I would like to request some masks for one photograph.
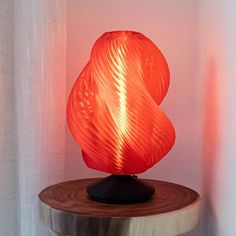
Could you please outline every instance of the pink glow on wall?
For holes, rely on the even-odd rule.
[[[206,231],[206,235],[222,235],[227,236],[236,235],[236,227],[234,219],[236,208],[235,202],[236,194],[236,176],[235,172],[236,160],[235,158],[236,154],[235,144],[236,136],[236,97],[235,99],[236,84],[235,80],[236,76],[236,69],[235,65],[236,57],[236,48],[235,44],[236,38],[236,29],[235,24],[236,20],[235,9],[236,5],[235,1],[220,1],[202,0],[199,6],[200,42],[200,51],[201,58],[199,66],[203,73],[203,77],[206,81],[206,95],[207,97],[205,107],[205,129],[203,138],[204,146],[203,152],[205,175],[204,182],[206,197],[205,213]]]
[[[220,174],[218,168],[219,154],[220,137],[219,128],[220,123],[219,104],[220,99],[219,88],[219,81],[217,69],[214,61],[210,61],[207,66],[205,70],[206,70],[205,82],[206,82],[205,96],[204,105],[205,103],[204,110],[205,110],[204,114],[203,137],[203,173],[205,182],[204,184],[206,196],[205,214],[209,214],[207,218],[205,218],[205,229],[208,234],[212,235],[216,235],[215,229],[207,229],[215,217],[216,213],[214,209],[216,204],[215,197],[216,197],[213,193],[217,191],[218,186],[214,180],[216,175]]]

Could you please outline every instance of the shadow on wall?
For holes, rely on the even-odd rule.
[[[217,76],[217,68],[213,60],[210,60],[207,66],[205,78],[206,84],[205,96],[204,100],[205,108],[204,106],[203,141],[203,173],[204,177],[203,179],[204,183],[203,184],[205,195],[203,201],[203,214],[202,218],[204,226],[205,236],[217,236],[217,221],[216,216],[214,210],[214,206],[216,190],[216,184],[215,178],[217,170],[218,153],[219,133],[219,84]]]

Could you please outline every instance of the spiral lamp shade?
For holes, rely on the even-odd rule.
[[[81,146],[84,160],[88,167],[105,172],[117,175],[128,175],[140,173],[145,171],[159,161],[166,155],[173,145],[175,140],[175,131],[169,119],[163,112],[159,106],[166,94],[169,86],[169,71],[167,63],[164,57],[160,51],[151,40],[140,33],[129,31],[115,31],[105,33],[96,41],[92,49],[90,59],[76,81],[73,87],[69,97],[67,109],[67,118],[70,130],[74,138]]]

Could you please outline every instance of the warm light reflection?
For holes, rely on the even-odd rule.
[[[123,54],[122,55],[121,50],[118,46],[117,50],[117,54],[116,58],[117,64],[117,81],[118,87],[117,85],[118,90],[119,100],[119,110],[117,122],[117,130],[118,134],[117,139],[117,165],[119,170],[122,170],[122,159],[123,149],[126,136],[127,138],[128,129],[127,112],[126,91],[126,75],[125,66],[126,68],[125,61],[125,53]]]
[[[152,166],[164,157],[174,144],[175,136],[174,128],[167,117],[158,106],[166,95],[169,84],[169,72],[167,64],[161,52],[153,43],[153,42],[140,33],[127,31],[116,31],[103,34],[95,43],[92,50],[90,60],[81,73],[73,86],[68,103],[67,117],[69,126],[72,134],[83,150],[83,156],[84,160],[89,167],[106,172],[114,174],[134,174],[143,172]]]

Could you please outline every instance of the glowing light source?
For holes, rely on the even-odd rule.
[[[69,126],[72,134],[76,141],[80,144],[83,151],[83,158],[86,164],[91,168],[105,172],[118,175],[128,175],[140,173],[145,171],[163,158],[173,146],[175,138],[175,134],[174,129],[169,119],[162,111],[159,106],[166,94],[169,86],[169,70],[165,58],[152,41],[140,33],[129,31],[114,31],[103,34],[95,43],[92,49],[90,59],[76,81],[69,96],[67,111],[67,117]]]

